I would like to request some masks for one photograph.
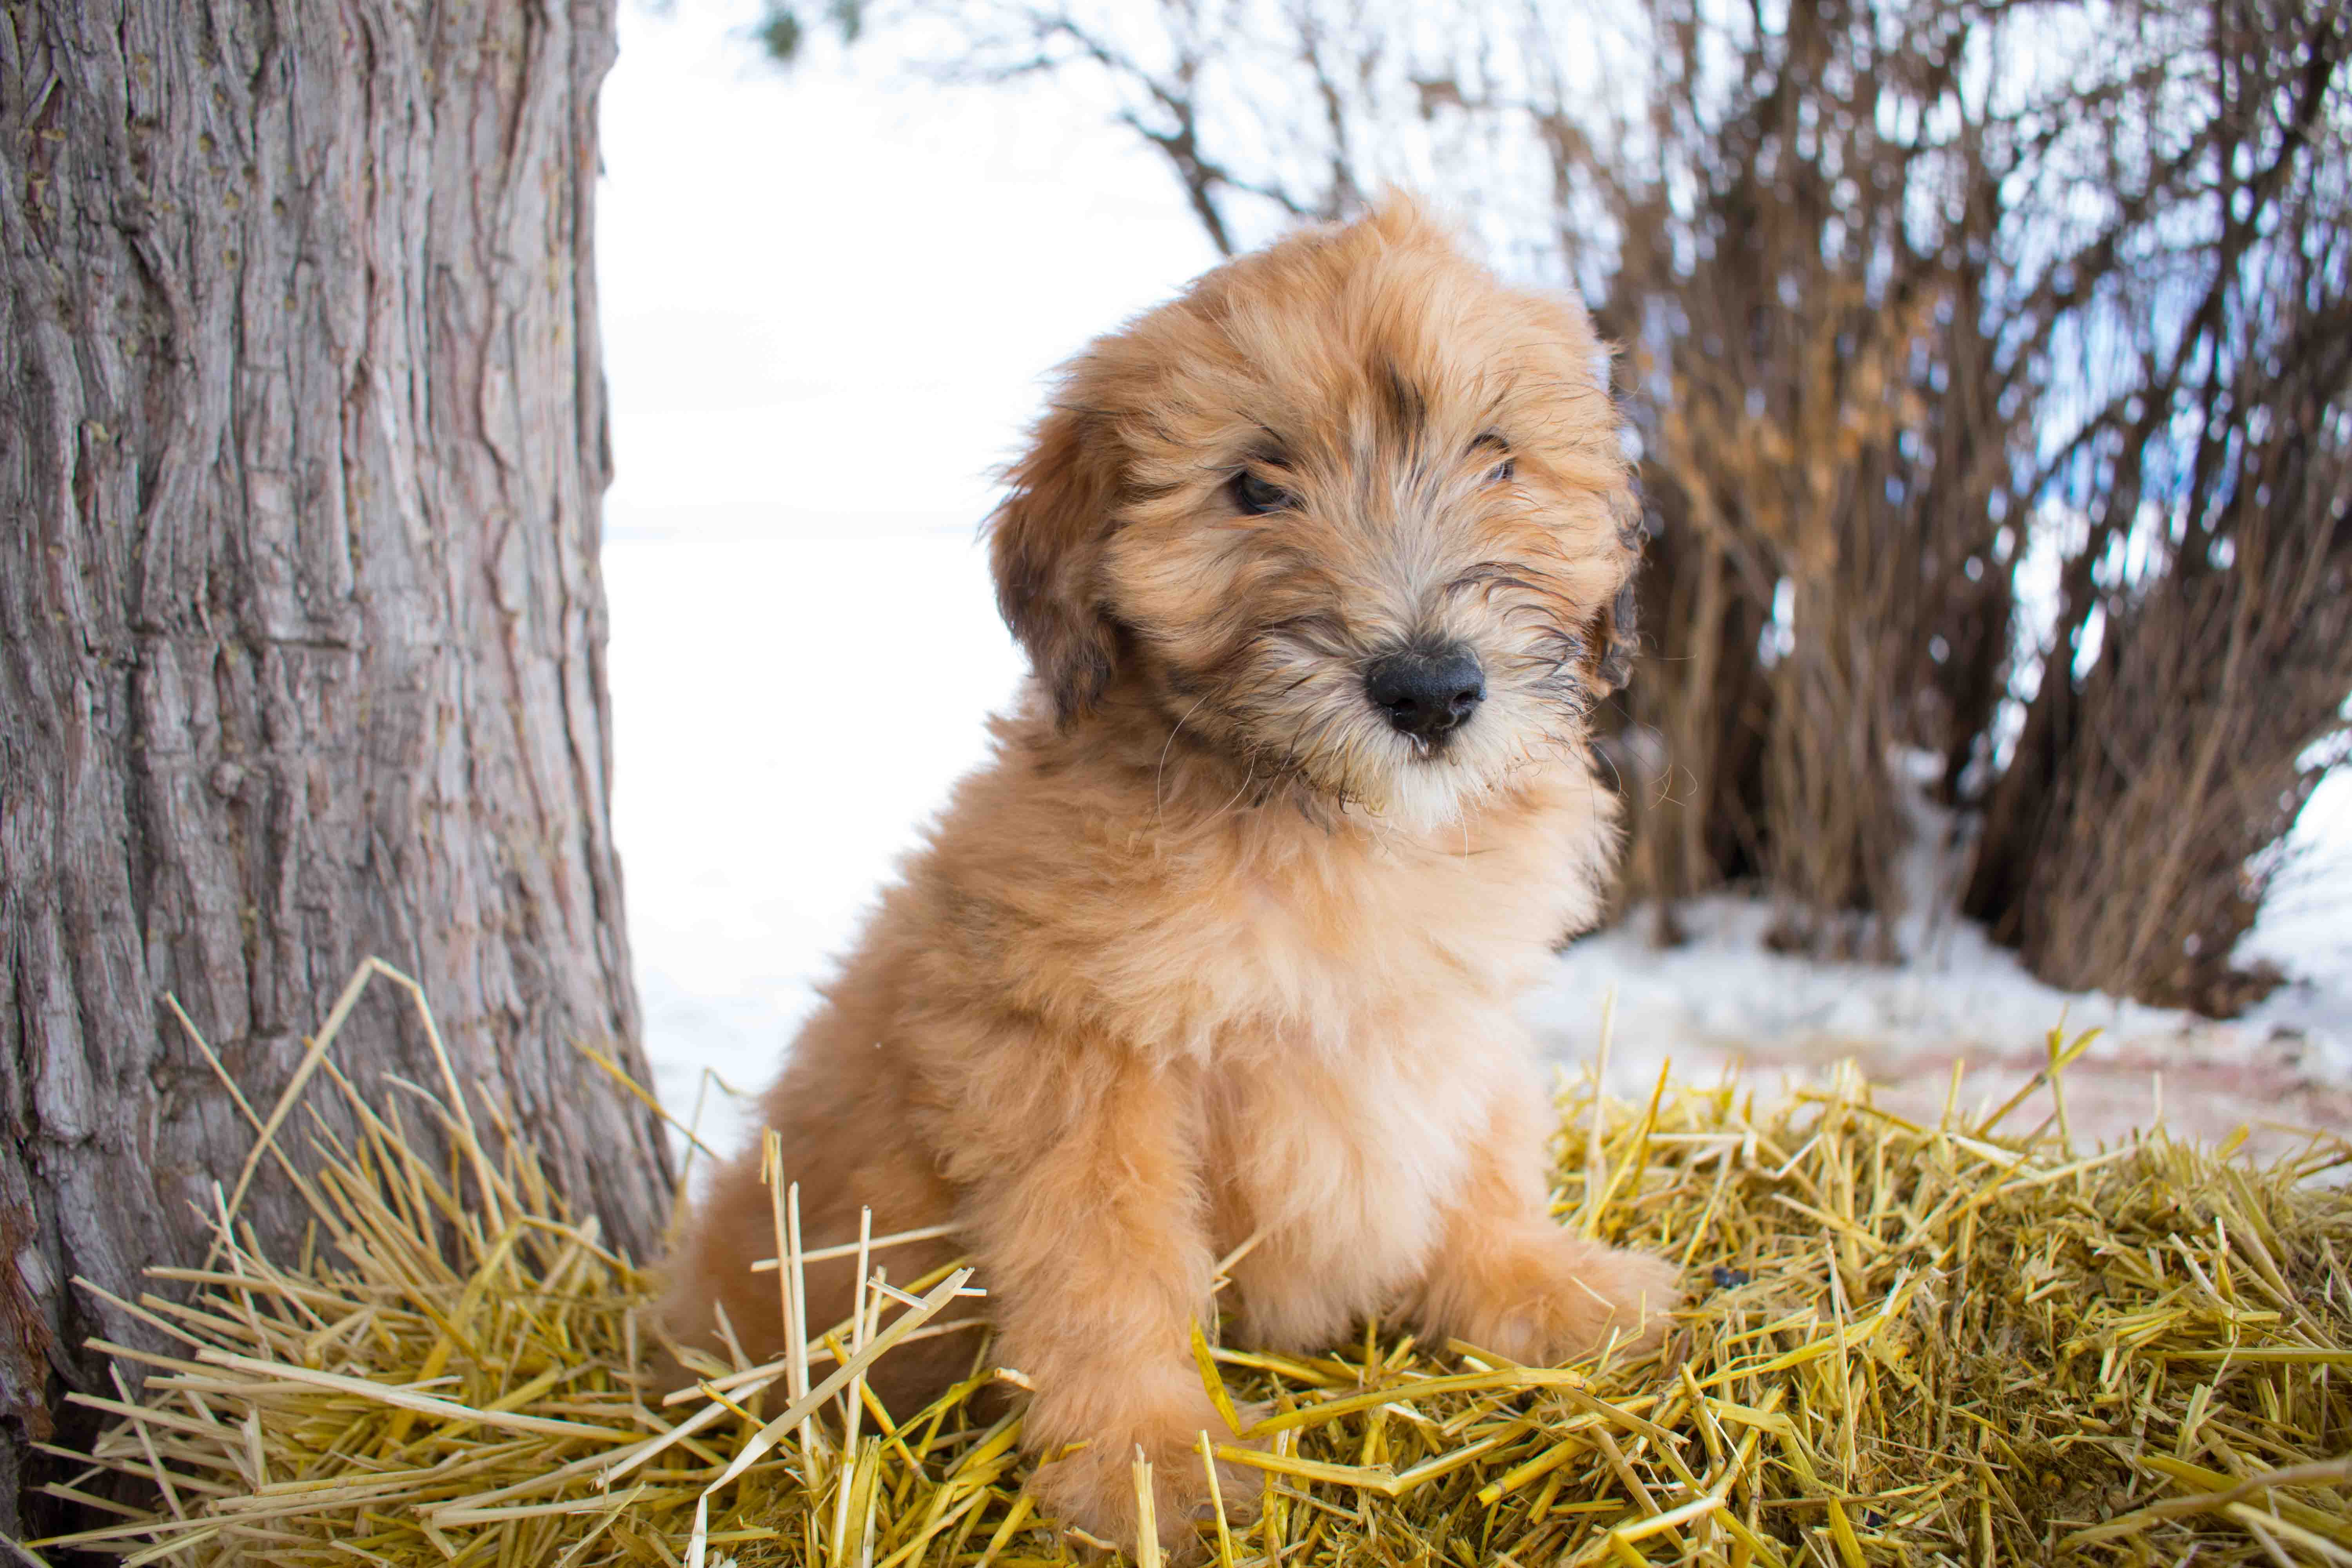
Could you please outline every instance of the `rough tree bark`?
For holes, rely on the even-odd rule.
[[[77,1273],[135,1298],[143,1265],[188,1258],[200,1233],[193,1209],[250,1149],[250,1132],[162,1004],[174,993],[256,1102],[276,1097],[327,1004],[361,958],[377,953],[424,983],[463,1077],[532,1127],[570,1196],[641,1258],[657,1242],[670,1177],[660,1131],[573,1048],[587,1040],[643,1068],[607,805],[610,751],[599,541],[608,461],[590,247],[597,89],[613,56],[610,0],[292,5],[250,0],[9,0],[0,11],[0,1527],[9,1531],[67,1387],[102,1387],[106,1370],[79,1349],[89,1332],[138,1342],[142,1331],[70,1286]],[[429,1080],[424,1039],[388,998],[374,997],[341,1037],[343,1060]],[[267,1242],[298,1236],[290,1195],[257,1190],[245,1211]]]

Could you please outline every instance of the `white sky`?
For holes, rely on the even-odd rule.
[[[1014,93],[929,89],[908,82],[877,50],[815,47],[816,58],[788,77],[766,65],[741,29],[756,5],[685,0],[667,17],[632,0],[622,8],[620,58],[605,89],[597,247],[618,468],[607,508],[614,534],[872,531],[974,523],[987,506],[989,468],[1004,459],[1039,401],[1039,376],[1089,339],[1165,297],[1214,259],[1167,172],[1091,107],[1036,88]]]

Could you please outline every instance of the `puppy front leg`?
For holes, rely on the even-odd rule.
[[[1191,1522],[1207,1500],[1206,1478],[1193,1446],[1199,1432],[1230,1440],[1189,1353],[1194,1316],[1208,1310],[1213,1267],[1197,1162],[1200,1117],[1189,1071],[1128,1060],[1024,1064],[1032,1087],[1024,1091],[998,1086],[985,1170],[968,1143],[956,1163],[968,1187],[964,1211],[1000,1333],[999,1359],[1025,1374],[1034,1390],[1024,1425],[1024,1446],[1047,1458],[1030,1483],[1044,1512],[1131,1551],[1137,1540],[1138,1510],[1131,1465],[1138,1446],[1153,1466],[1156,1514],[1162,1543],[1180,1550],[1195,1540]],[[1220,1483],[1236,1509],[1255,1495],[1256,1487],[1229,1470]]]
[[[1671,1325],[1667,1315],[1681,1300],[1677,1269],[1664,1258],[1583,1239],[1556,1225],[1546,1211],[1541,1131],[1531,1112],[1543,1100],[1530,1093],[1498,1097],[1462,1189],[1444,1217],[1441,1239],[1419,1293],[1418,1315],[1431,1332],[1453,1336],[1528,1364],[1553,1364],[1592,1352],[1614,1337],[1621,1352],[1639,1355],[1657,1346]]]

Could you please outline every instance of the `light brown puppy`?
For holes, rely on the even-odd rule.
[[[879,1232],[952,1222],[957,1238],[889,1255],[898,1280],[969,1250],[1000,1336],[992,1356],[1034,1384],[1024,1440],[1050,1457],[1031,1483],[1049,1515],[1131,1545],[1135,1447],[1154,1462],[1164,1538],[1183,1541],[1205,1490],[1194,1435],[1225,1436],[1187,1352],[1220,1256],[1257,1236],[1232,1276],[1239,1340],[1284,1349],[1326,1346],[1370,1314],[1402,1310],[1423,1328],[1537,1363],[1658,1339],[1677,1289],[1665,1262],[1572,1238],[1547,1217],[1545,1100],[1513,1001],[1562,936],[1591,921],[1614,832],[1589,763],[1587,715],[1624,673],[1634,510],[1601,349],[1580,306],[1502,287],[1407,200],[1348,226],[1307,232],[1223,267],[1074,362],[991,527],[1000,601],[1036,676],[868,926],[762,1105],[803,1194],[807,1247],[854,1239],[862,1204]],[[682,1342],[710,1345],[715,1301],[756,1358],[781,1348],[775,1276],[748,1269],[776,1247],[756,1148],[718,1174],[679,1248],[667,1323]],[[971,1369],[976,1341],[951,1333],[887,1357],[877,1391],[903,1411]],[[810,1319],[819,1328],[848,1316],[849,1268],[813,1275]]]

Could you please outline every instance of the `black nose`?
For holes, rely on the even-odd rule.
[[[1409,649],[1384,656],[1368,667],[1364,682],[1369,700],[1398,731],[1434,742],[1461,726],[1486,695],[1482,668],[1469,649],[1455,643],[1429,650]]]

